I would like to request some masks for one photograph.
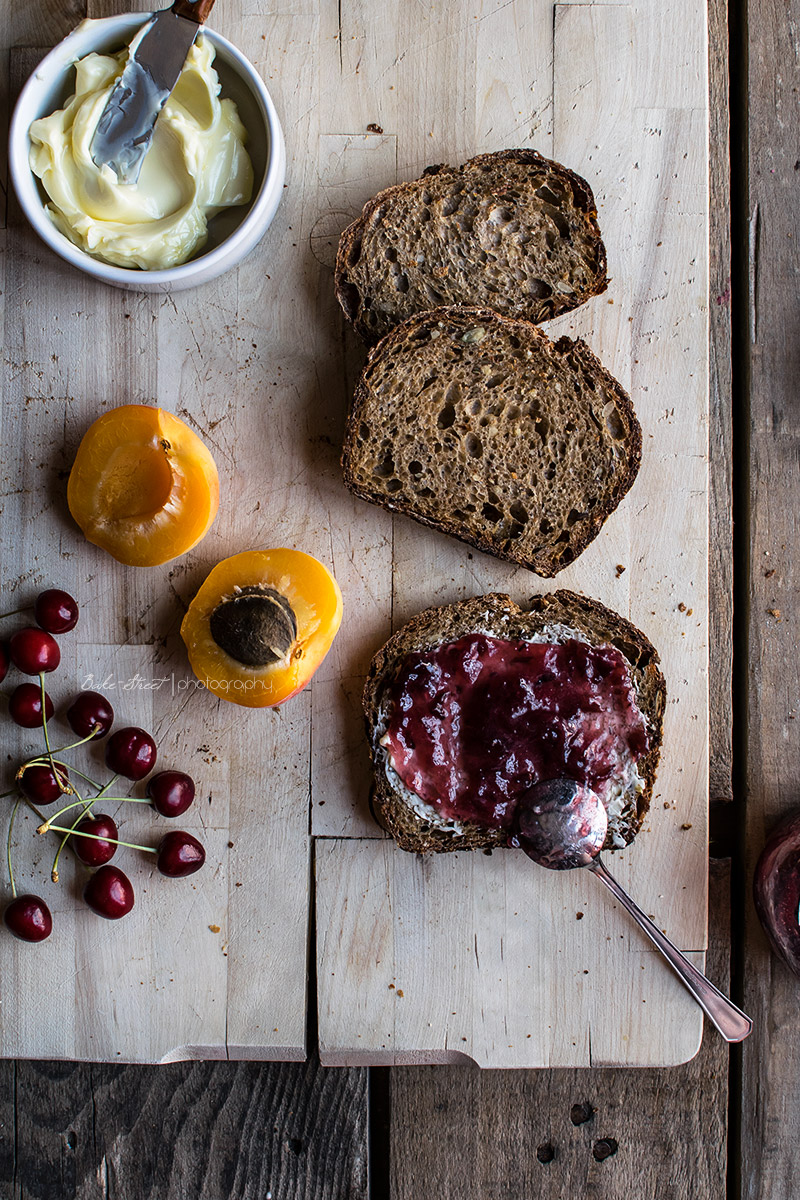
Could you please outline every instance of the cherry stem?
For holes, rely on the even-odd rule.
[[[74,826],[71,828],[66,828],[51,824],[50,829],[57,832],[61,832],[70,835],[104,841],[114,845],[123,846],[149,853],[158,854],[158,850],[155,848],[126,842],[101,835],[93,834],[81,831]]]
[[[18,793],[18,788],[14,788],[4,793],[0,794],[0,799],[6,798],[10,796]]]
[[[13,898],[16,899],[17,894],[11,859],[11,849],[13,829],[16,817],[21,801],[19,798],[14,806],[10,820],[7,841],[7,862],[8,872],[11,888]]]
[[[49,734],[47,726],[46,707],[46,697],[44,676],[44,672],[40,672],[39,676],[41,696],[42,725],[47,753],[51,770],[58,783],[60,791],[64,792],[68,789],[63,786],[61,778],[56,772],[54,760],[49,738]]]
[[[88,810],[102,796],[98,795],[92,798],[87,805],[87,800],[82,798],[63,807],[48,817],[46,821],[37,829],[37,833],[44,834],[52,827],[52,822],[57,820],[61,815],[76,807],[83,807]],[[113,796],[103,795],[104,799],[113,802],[150,804],[149,798]]]
[[[92,733],[78,741],[55,749],[49,749],[48,758],[52,760],[53,756],[62,754],[69,750],[76,748],[84,744],[96,736],[98,727],[95,727]],[[17,774],[18,779],[25,769],[33,765],[40,765],[44,760],[44,756],[37,756],[23,764]]]
[[[34,605],[30,605],[24,607],[1,614],[0,615],[0,619],[1,619],[26,612],[32,611]]]

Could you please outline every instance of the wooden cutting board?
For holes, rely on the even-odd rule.
[[[705,10],[689,4],[450,3],[298,4],[278,13],[266,0],[250,0],[244,15],[221,5],[212,22],[258,65],[284,122],[289,162],[285,198],[267,237],[240,269],[194,292],[158,297],[109,290],[68,269],[38,242],[10,201],[4,249],[5,395],[0,421],[0,575],[5,611],[55,583],[82,602],[82,623],[68,638],[53,697],[64,700],[91,674],[110,694],[122,720],[153,729],[164,764],[194,774],[201,800],[184,825],[206,841],[209,865],[189,881],[166,881],[139,855],[123,860],[137,887],[137,908],[121,923],[101,922],[80,905],[80,875],[69,865],[58,888],[47,880],[51,852],[21,819],[14,840],[19,883],[48,897],[57,924],[52,938],[37,948],[0,936],[0,1054],[147,1062],[189,1057],[303,1058],[306,1049],[307,974],[313,962],[321,1059],[328,1064],[475,1061],[485,1066],[668,1064],[689,1058],[699,1045],[702,1015],[593,878],[545,873],[514,852],[419,858],[399,852],[371,821],[359,695],[366,664],[391,631],[423,607],[494,589],[517,598],[564,585],[594,596],[638,623],[661,651],[669,692],[663,759],[650,816],[633,846],[609,862],[621,881],[697,963],[705,946],[707,803],[708,188]],[[549,584],[351,498],[342,487],[338,458],[346,405],[363,355],[336,310],[331,268],[337,235],[375,190],[440,163],[514,145],[531,145],[587,176],[597,195],[612,281],[608,292],[547,330],[580,334],[631,392],[644,432],[643,465],[635,487],[579,561]],[[250,713],[194,688],[177,631],[185,606],[213,563],[243,548],[295,545],[331,564],[344,592],[346,620],[312,686],[280,710]],[[206,440],[220,467],[223,503],[210,536],[189,556],[154,570],[124,569],[84,541],[65,511],[65,478],[81,435],[100,411],[126,401],[155,402],[179,414]],[[120,817],[133,842],[155,838],[160,827],[141,806]],[[6,727],[4,781],[33,740]],[[3,18],[6,45],[29,43],[37,33],[17,15]],[[17,50],[13,58],[23,75],[36,58]],[[115,5],[95,0],[88,15],[109,15]]]

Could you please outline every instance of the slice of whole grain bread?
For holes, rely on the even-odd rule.
[[[665,680],[659,668],[659,656],[647,637],[627,620],[599,603],[565,589],[551,594],[534,596],[520,607],[504,594],[489,594],[421,612],[398,631],[373,657],[366,679],[363,696],[367,733],[374,771],[372,806],[375,817],[403,849],[420,853],[489,848],[506,845],[507,834],[503,830],[486,828],[471,822],[456,823],[441,816],[433,806],[427,806],[405,790],[397,775],[387,775],[387,751],[381,744],[389,715],[387,706],[390,687],[405,657],[478,631],[503,640],[529,640],[544,633],[548,641],[559,642],[573,638],[594,645],[612,644],[627,661],[639,708],[646,722],[649,749],[637,764],[643,786],[641,792],[632,786],[618,817],[610,820],[606,848],[620,847],[631,842],[639,830],[650,803],[661,746],[666,695]]]
[[[591,542],[634,482],[641,459],[641,430],[628,395],[583,342],[563,338],[554,343],[534,324],[483,309],[446,307],[415,316],[385,337],[371,352],[356,389],[347,424],[342,461],[345,483],[358,497],[405,514],[494,555],[550,577],[569,564]]]
[[[361,215],[341,236],[335,271],[336,294],[343,309],[361,337],[371,344],[413,313],[456,303],[482,306],[537,322],[571,310],[607,289],[606,255],[596,218],[595,202],[590,186],[581,177],[530,149],[515,149],[475,157],[460,167],[431,167],[419,179],[384,190],[367,203]]]

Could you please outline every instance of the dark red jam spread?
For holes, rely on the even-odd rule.
[[[644,719],[638,707],[626,661],[614,646],[595,646],[573,639],[560,644],[508,641],[476,633],[405,658],[389,693],[389,719],[382,743],[390,754],[392,766],[406,786],[446,817],[477,822],[488,827],[509,828],[517,796],[543,779],[568,778],[591,787],[604,801],[612,783],[620,781],[649,747]]]

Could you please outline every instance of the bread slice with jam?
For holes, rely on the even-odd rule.
[[[388,748],[388,729],[396,721],[394,692],[408,662],[476,634],[505,643],[536,643],[575,649],[577,645],[605,650],[605,658],[624,663],[635,705],[647,736],[634,767],[609,780],[609,824],[606,848],[620,848],[631,842],[641,825],[650,804],[661,746],[666,690],[657,652],[646,636],[627,620],[598,602],[569,591],[561,590],[551,594],[534,596],[521,607],[504,594],[490,594],[423,611],[396,632],[375,655],[368,671],[363,696],[367,731],[374,772],[372,807],[377,820],[404,850],[422,853],[494,848],[507,845],[508,828],[456,817],[436,803],[423,798],[400,778]]]
[[[394,330],[371,351],[354,395],[346,430],[342,460],[344,481],[355,495],[456,537],[484,551],[550,578],[572,562],[590,543],[633,484],[641,462],[642,432],[628,395],[585,344],[565,337],[554,343],[531,322],[504,317],[483,308],[443,308],[417,316]]]
[[[445,305],[479,305],[536,322],[570,311],[607,288],[606,254],[599,230],[594,196],[588,183],[572,171],[530,149],[511,149],[475,157],[459,167],[439,166],[428,168],[421,178],[386,189],[369,201],[358,219],[341,235],[335,271],[336,294],[344,311],[363,340],[371,344],[412,314]]]

